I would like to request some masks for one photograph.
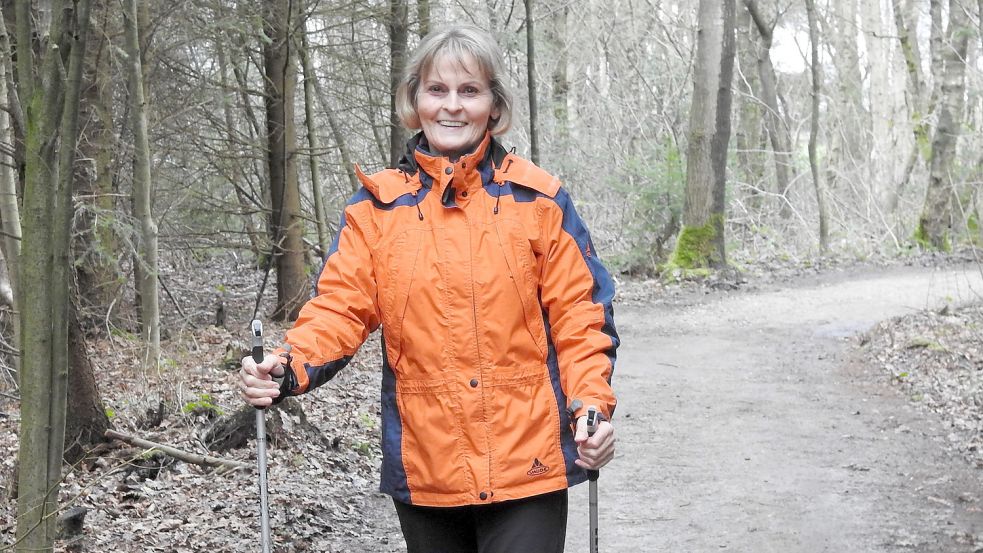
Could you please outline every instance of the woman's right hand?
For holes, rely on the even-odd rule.
[[[271,405],[274,399],[280,395],[280,384],[272,379],[284,376],[284,368],[280,363],[280,358],[275,355],[269,354],[258,365],[250,355],[242,359],[239,375],[239,385],[241,395],[245,402],[256,407],[265,407]]]

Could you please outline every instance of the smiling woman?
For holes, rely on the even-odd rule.
[[[618,340],[613,321],[613,284],[568,193],[553,176],[500,145],[492,136],[505,132],[511,123],[511,93],[505,85],[502,52],[489,35],[476,27],[454,26],[429,35],[411,59],[397,93],[397,110],[406,127],[418,130],[396,168],[359,176],[362,186],[346,207],[338,233],[317,282],[317,295],[304,306],[282,349],[258,363],[245,357],[239,376],[245,401],[258,406],[307,392],[335,376],[374,329],[383,328],[381,490],[392,497],[409,553],[444,551],[503,553],[511,551],[562,552],[565,538],[568,489],[613,459],[615,439],[610,420],[616,404],[610,383]],[[602,419],[595,434],[588,435],[585,414],[593,407]],[[283,375],[282,385],[272,382],[271,375]]]
[[[498,119],[500,112],[496,107],[488,75],[472,73],[469,67],[479,67],[473,59],[457,60],[443,54],[433,65],[423,79],[416,96],[417,115],[423,132],[429,141],[431,152],[447,156],[454,161],[480,141],[487,129],[490,120]]]

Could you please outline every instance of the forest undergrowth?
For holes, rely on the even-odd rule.
[[[162,277],[169,290],[164,357],[157,371],[141,371],[139,338],[124,329],[90,319],[89,356],[94,362],[102,398],[115,430],[191,452],[255,464],[255,441],[219,454],[210,450],[209,429],[242,408],[235,383],[239,360],[247,353],[247,327],[264,274],[249,264],[228,256],[200,262],[170,260]],[[339,377],[289,409],[267,416],[272,422],[270,458],[271,512],[276,542],[290,551],[398,551],[379,525],[392,524],[377,514],[389,502],[377,492],[379,452],[379,339],[374,335]],[[60,496],[64,510],[85,508],[83,533],[58,541],[58,551],[103,551],[231,552],[255,549],[259,534],[255,476],[252,470],[225,471],[183,462],[162,454],[114,441],[66,472]],[[856,340],[861,360],[884,370],[885,380],[914,402],[940,413],[948,425],[947,446],[983,470],[983,342],[983,304],[925,312],[883,322]],[[618,277],[618,304],[656,304],[711,291],[750,290],[836,271],[897,264],[936,266],[972,262],[977,254],[968,250],[949,255],[917,255],[903,258],[799,260],[786,256],[746,265],[741,270],[696,280]],[[0,395],[0,545],[13,542],[15,519],[13,488],[19,415],[14,393]],[[266,346],[278,345],[287,325],[266,322]],[[260,303],[260,315],[272,311],[273,291],[268,286]]]

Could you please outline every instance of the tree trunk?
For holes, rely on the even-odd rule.
[[[395,167],[406,148],[407,134],[396,111],[395,92],[405,72],[407,59],[408,27],[407,21],[408,11],[406,0],[389,0],[389,17],[390,73],[390,144],[389,167]]]
[[[806,7],[808,20],[811,49],[810,63],[812,82],[810,134],[808,150],[809,154],[810,166],[816,194],[819,223],[819,240],[820,250],[824,255],[829,249],[829,238],[825,192],[825,186],[820,170],[817,150],[819,129],[821,82],[822,82],[821,63],[819,57],[819,32],[814,0],[806,0]]]
[[[714,251],[709,260],[712,266],[719,269],[726,267],[725,231],[727,164],[731,127],[732,90],[734,62],[736,51],[735,23],[736,11],[735,0],[722,0],[722,20],[723,30],[719,79],[717,85],[717,95],[715,121],[715,129],[711,145],[711,160],[714,178],[710,221],[713,225],[714,231],[712,243]]]
[[[122,286],[121,270],[118,264],[119,244],[114,230],[116,217],[114,195],[113,168],[115,137],[115,124],[113,118],[113,90],[108,23],[110,11],[115,12],[105,0],[96,3],[94,18],[103,20],[106,33],[100,33],[88,48],[83,90],[84,100],[81,106],[83,137],[79,145],[81,158],[91,161],[76,168],[77,182],[80,194],[91,199],[85,200],[88,205],[80,214],[76,251],[83,253],[75,260],[81,316],[85,327],[95,323],[94,318],[99,315],[99,325],[104,317],[113,320],[114,314],[110,308],[119,297]]]
[[[695,63],[693,80],[694,88],[690,110],[689,137],[687,156],[687,169],[682,228],[678,237],[672,261],[675,265],[688,269],[715,266],[723,261],[717,258],[715,245],[717,223],[713,220],[713,191],[717,181],[713,153],[715,136],[717,130],[719,88],[721,81],[724,28],[723,6],[716,0],[700,0],[699,5]]]
[[[78,4],[52,0],[51,34],[40,60],[43,78],[35,81],[31,64],[20,65],[22,98],[26,103],[26,163],[24,213],[24,233],[20,282],[32,284],[21,290],[23,351],[23,371],[32,377],[22,379],[16,551],[51,551],[55,534],[55,518],[64,447],[68,380],[68,332],[69,248],[72,207],[72,168],[75,156],[81,76],[89,16],[89,0],[81,0]],[[18,3],[18,36],[20,45],[29,44],[33,32],[29,6],[22,9]]]
[[[140,45],[137,0],[126,0],[124,18],[130,94],[130,112],[134,143],[133,177],[134,217],[140,224],[140,239],[137,250],[137,261],[141,268],[138,285],[140,291],[142,335],[147,347],[143,366],[148,369],[157,367],[160,356],[160,317],[158,279],[158,230],[153,217],[151,201],[152,182],[151,177],[151,158],[148,134],[148,123]]]
[[[787,196],[794,176],[794,168],[792,160],[791,141],[778,99],[776,74],[770,55],[773,39],[774,24],[768,24],[763,18],[758,8],[756,0],[743,0],[761,37],[761,42],[758,53],[758,66],[762,100],[766,108],[766,126],[774,155],[777,192],[781,197],[782,201],[780,213],[784,219],[792,216]]]
[[[4,293],[4,301],[8,303],[11,310],[11,323],[13,330],[13,350],[20,352],[20,316],[17,298],[19,293],[18,266],[21,251],[20,240],[22,236],[17,194],[17,176],[14,169],[17,165],[17,161],[11,154],[16,151],[11,118],[6,110],[0,110],[0,223],[3,236],[1,241],[10,289],[9,295]],[[11,51],[8,33],[2,16],[0,16],[0,80],[0,100],[6,100],[13,96],[8,89],[8,77],[11,71]],[[20,375],[20,356],[16,354],[11,357],[14,368]],[[13,102],[7,101],[13,111],[20,111],[12,106]]]
[[[87,356],[85,337],[74,309],[70,313],[69,341],[69,358],[70,362],[69,389],[67,401],[67,412],[71,415],[67,418],[64,448],[65,461],[73,465],[83,459],[89,447],[102,441],[105,432],[111,425],[98,390],[91,361]]]
[[[751,36],[757,36],[757,32],[752,28],[753,24],[747,10],[738,10],[736,15],[738,43],[737,54],[739,73],[738,88],[746,99],[741,103],[739,122],[735,135],[738,165],[743,175],[740,180],[747,183],[747,194],[744,200],[750,208],[755,210],[761,207],[760,193],[763,189],[764,171],[763,156],[760,152],[762,143],[762,116],[760,103],[754,98],[760,88],[757,66],[757,54]]]
[[[568,66],[567,27],[569,7],[565,4],[557,8],[547,25],[547,39],[555,53],[556,57],[555,65],[552,74],[552,109],[556,127],[554,134],[554,142],[560,147],[553,150],[559,150],[562,159],[566,159],[569,150],[570,122],[570,116],[568,104],[570,85],[568,77]]]
[[[524,0],[526,16],[527,69],[527,86],[529,106],[530,158],[533,163],[539,163],[538,117],[538,111],[536,90],[535,49],[533,7],[533,0]]]
[[[945,68],[940,72],[943,76],[937,125],[933,139],[928,188],[915,239],[924,247],[945,251],[951,248],[950,236],[953,184],[953,164],[961,122],[964,103],[965,81],[965,62],[971,30],[965,11],[953,5],[949,11],[948,43],[950,47],[945,49],[942,58]]]
[[[318,242],[322,257],[326,256],[330,245],[330,240],[323,201],[319,161],[318,159],[321,149],[316,131],[317,127],[314,117],[314,105],[316,98],[314,87],[315,76],[310,59],[308,41],[305,22],[304,28],[301,33],[301,42],[299,50],[303,68],[305,120],[309,151],[308,160],[311,177],[312,192],[318,237]]]
[[[422,40],[430,31],[431,9],[429,0],[417,0],[418,35]]]
[[[305,254],[303,242],[303,223],[300,211],[300,198],[296,158],[296,130],[294,120],[294,101],[296,82],[296,68],[293,59],[290,34],[295,25],[297,15],[290,0],[267,0],[267,10],[264,29],[268,40],[264,42],[266,87],[267,132],[269,148],[268,159],[272,208],[271,233],[273,240],[273,255],[277,269],[278,298],[276,308],[272,316],[273,320],[295,320],[309,294],[305,270]]]

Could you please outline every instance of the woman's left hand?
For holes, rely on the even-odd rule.
[[[615,439],[613,425],[607,421],[601,421],[594,435],[588,438],[586,416],[582,416],[577,419],[577,427],[574,440],[577,444],[579,457],[574,463],[582,468],[596,470],[601,468],[613,459],[615,452]]]

